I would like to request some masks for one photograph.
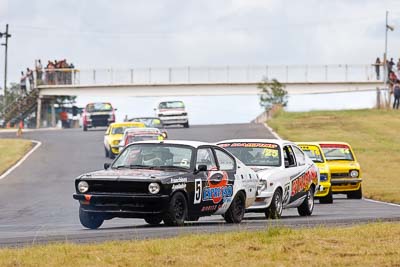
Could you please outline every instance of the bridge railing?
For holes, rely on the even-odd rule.
[[[362,64],[356,65],[342,64],[344,65],[276,65],[254,66],[233,66],[211,67],[160,67],[116,69],[109,68],[87,69],[57,69],[49,71],[45,70],[44,76],[38,85],[60,85],[64,84],[79,85],[140,84],[142,85],[163,84],[201,84],[230,83],[255,83],[259,82],[264,78],[273,79],[277,79],[281,82],[301,83],[312,82],[359,82],[378,81],[375,72],[375,66]]]

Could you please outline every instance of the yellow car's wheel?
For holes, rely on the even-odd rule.
[[[333,198],[332,187],[330,187],[329,192],[326,196],[319,198],[319,202],[322,204],[329,204],[333,203]]]
[[[360,184],[360,188],[358,190],[350,192],[347,193],[347,198],[352,199],[362,199],[362,188]]]

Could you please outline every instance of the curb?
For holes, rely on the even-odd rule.
[[[16,163],[11,167],[4,173],[1,175],[0,176],[0,180],[4,178],[19,166],[33,153],[36,149],[40,147],[42,143],[39,141],[33,140],[29,140],[33,143],[36,143],[36,145],[23,157]]]
[[[398,204],[387,202],[375,200],[366,198],[363,198],[363,200],[370,202],[376,203],[389,205],[391,206],[400,207],[400,204]]]

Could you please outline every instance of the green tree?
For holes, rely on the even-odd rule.
[[[271,110],[274,105],[282,105],[284,108],[287,104],[288,100],[288,93],[285,89],[285,86],[278,81],[277,79],[273,79],[270,81],[266,78],[265,78],[258,84],[257,88],[261,90],[260,97],[260,105],[265,108],[266,112],[267,111]]]

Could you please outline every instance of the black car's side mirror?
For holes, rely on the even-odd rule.
[[[286,167],[287,169],[290,165],[289,166],[289,161],[288,160],[284,160],[285,169]]]
[[[106,170],[110,167],[110,163],[104,163],[104,169]]]
[[[202,171],[207,171],[207,165],[198,165],[197,170],[195,170],[195,173],[198,173]]]

